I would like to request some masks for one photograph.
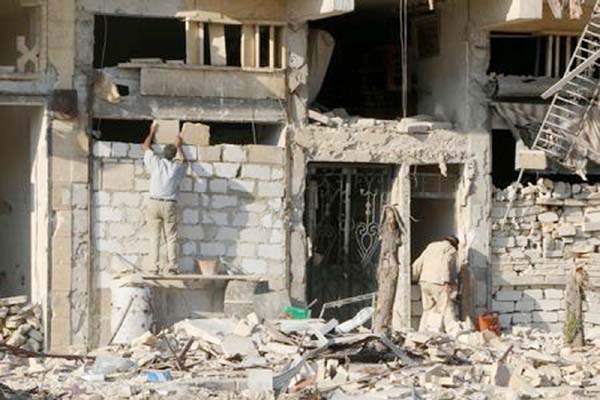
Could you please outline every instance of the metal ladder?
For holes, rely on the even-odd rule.
[[[600,81],[597,76],[600,69],[600,0],[596,0],[589,22],[584,29],[562,79],[543,94],[542,98],[546,99],[553,95],[553,99],[533,144],[532,149],[541,150],[549,156],[565,166],[570,167],[569,160],[576,145],[580,144],[580,137],[583,125],[590,110],[595,105],[600,89]]]
[[[600,80],[596,77],[600,68],[600,0],[596,0],[590,19],[582,33],[562,79],[543,94],[541,98],[546,99],[552,96],[554,97],[532,145],[532,149],[539,150],[568,168],[575,170],[576,166],[570,164],[569,160],[576,145],[585,146],[580,139],[583,126],[590,111],[595,104],[600,90]],[[500,225],[505,225],[516,197],[512,197]],[[525,169],[521,167],[515,186],[518,187],[523,178]]]

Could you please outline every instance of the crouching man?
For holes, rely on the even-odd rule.
[[[423,311],[418,331],[447,332],[455,326],[457,322],[455,302],[457,295],[457,282],[456,257],[459,241],[455,236],[449,236],[440,241],[429,244],[417,260],[412,264],[412,279],[418,281],[421,287]]]
[[[144,152],[144,164],[150,175],[149,197],[146,218],[150,231],[150,256],[151,268],[149,272],[154,273],[161,273],[174,274],[178,273],[177,219],[178,211],[176,202],[179,184],[186,174],[187,162],[182,147],[181,135],[177,135],[175,144],[165,145],[161,155],[156,155],[153,151],[151,146],[158,125],[153,121],[148,135],[143,144]],[[167,255],[168,263],[165,269],[160,269],[160,238],[163,231],[167,248]],[[174,158],[179,154],[180,160]]]

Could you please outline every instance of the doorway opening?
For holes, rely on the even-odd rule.
[[[308,167],[306,195],[305,222],[308,237],[312,246],[312,255],[308,263],[307,278],[307,299],[316,301],[314,310],[319,310],[323,303],[371,293],[377,291],[376,273],[380,249],[379,228],[383,206],[388,202],[394,167],[386,165],[361,164],[311,163]],[[352,317],[361,306],[347,306],[336,311],[336,318]]]
[[[456,194],[460,178],[460,166],[455,164],[447,167],[446,176],[442,175],[437,165],[414,166],[411,175],[411,262],[415,261],[425,249],[429,243],[443,239],[446,235],[457,235],[457,221]],[[411,321],[413,328],[417,329],[422,312],[422,307],[420,299],[420,290],[418,285],[413,285],[411,300],[412,304]]]
[[[7,145],[0,148],[0,253],[3,257],[0,261],[0,297],[27,295],[33,303],[44,302],[47,277],[47,231],[48,227],[47,210],[47,184],[48,180],[46,139],[42,132],[44,113],[42,107],[32,106],[16,106],[0,105],[0,122],[3,127],[2,137]]]

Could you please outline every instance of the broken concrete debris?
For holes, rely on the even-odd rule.
[[[368,308],[351,320],[354,326],[340,333],[333,330],[333,323],[315,319],[260,321],[254,313],[242,319],[203,319],[183,321],[155,335],[148,331],[126,345],[114,345],[98,349],[89,354],[90,359],[47,358],[36,352],[27,353],[29,358],[0,350],[0,376],[5,386],[0,386],[0,393],[32,393],[40,388],[35,381],[44,374],[43,395],[51,398],[66,393],[74,398],[79,395],[97,398],[122,398],[151,399],[166,395],[182,398],[198,397],[251,399],[279,397],[283,399],[318,398],[328,399],[467,398],[535,398],[593,396],[600,391],[600,382],[595,377],[600,354],[596,345],[587,345],[576,350],[563,351],[561,335],[518,326],[500,336],[488,331],[463,333],[455,338],[442,334],[408,332],[389,338],[373,334],[358,323],[371,317]]]
[[[42,318],[42,311],[40,306],[28,303],[27,296],[16,296],[7,298],[0,299],[0,345],[4,343],[10,346],[36,351],[42,350],[44,341]]]

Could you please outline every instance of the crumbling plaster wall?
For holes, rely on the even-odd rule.
[[[410,221],[410,166],[414,165],[455,163],[463,165],[463,175],[457,199],[461,206],[458,234],[464,244],[461,248],[462,262],[468,263],[478,282],[472,293],[476,311],[486,308],[488,295],[487,286],[489,222],[489,207],[487,187],[489,168],[489,142],[486,137],[476,133],[462,133],[450,131],[438,131],[422,134],[403,134],[398,131],[397,122],[364,119],[336,128],[329,128],[312,125],[294,129],[291,146],[292,158],[290,188],[291,213],[290,246],[291,275],[290,290],[293,300],[306,301],[306,268],[309,255],[306,234],[303,224],[305,205],[304,195],[307,166],[308,162],[338,162],[391,164],[399,167],[398,174],[392,190],[392,202],[398,205],[402,218],[409,228]],[[402,310],[398,310],[396,326],[408,327],[411,302],[410,291],[397,291]],[[405,267],[410,264],[410,246],[402,246],[400,256],[404,268],[400,278],[403,286],[409,288],[409,270]],[[403,242],[410,243],[410,228]]]
[[[264,276],[269,282],[269,289],[277,291],[286,289],[286,257],[284,197],[286,186],[284,148],[256,145],[243,146],[223,145],[219,146],[184,146],[186,155],[190,162],[187,175],[180,185],[179,206],[179,227],[180,267],[183,273],[198,272],[195,262],[197,258],[221,258],[226,265],[237,268],[242,273]],[[104,344],[116,327],[110,325],[111,313],[111,290],[115,286],[114,276],[128,274],[148,266],[149,234],[144,213],[150,177],[142,164],[142,145],[116,142],[96,142],[94,146],[94,183],[93,210],[94,286],[100,298],[93,321],[99,336],[93,338],[94,344]],[[163,314],[154,316],[157,322],[167,324],[193,316],[194,311],[223,311],[223,291],[208,286],[205,290],[191,292],[175,290],[156,298],[168,303],[161,306]]]
[[[600,325],[600,299],[596,292],[600,282],[600,184],[572,184],[544,179],[535,185],[520,186],[516,192],[513,186],[503,190],[495,190],[492,213],[493,223],[492,254],[493,296],[492,309],[499,312],[503,328],[521,324],[532,324],[539,327],[560,330],[565,318],[564,292],[568,274],[574,266],[583,265],[589,276],[589,284],[584,312],[584,322],[587,327]],[[514,193],[516,199],[510,209],[506,223],[502,226],[502,221],[508,209],[509,197]]]

